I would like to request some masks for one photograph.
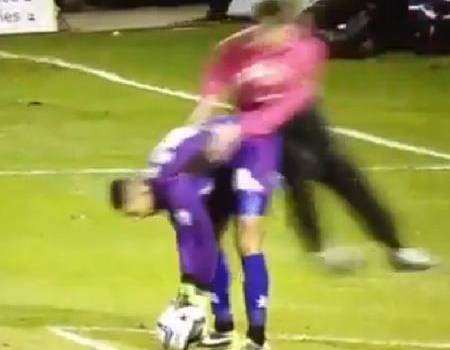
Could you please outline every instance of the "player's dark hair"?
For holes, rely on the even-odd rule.
[[[110,186],[110,200],[111,204],[114,209],[118,210],[122,209],[125,205],[126,195],[126,182],[128,182],[124,179],[116,179],[114,180],[113,180]]]

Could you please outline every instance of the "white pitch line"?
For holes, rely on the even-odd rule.
[[[58,336],[82,346],[88,347],[95,350],[119,350],[112,346],[99,341],[88,338],[71,332],[66,330],[59,327],[47,327],[49,331]]]
[[[344,128],[338,127],[332,127],[331,129],[334,133],[342,135],[356,139],[376,144],[403,151],[411,152],[417,154],[430,156],[441,159],[450,160],[450,154],[445,153],[432,150],[428,148],[415,146],[392,140],[373,135],[363,132],[351,129]]]
[[[435,164],[433,165],[420,165],[416,166],[412,165],[387,166],[375,166],[361,168],[364,170],[369,171],[379,172],[388,171],[445,171],[450,170],[450,164]]]
[[[144,174],[148,172],[148,169],[142,168],[87,168],[83,169],[41,169],[19,170],[0,170],[0,177],[38,176],[61,176],[84,175],[105,175],[118,174],[116,175],[125,174]],[[450,164],[432,164],[430,165],[416,166],[410,165],[388,166],[380,166],[364,167],[361,169],[365,171],[378,172],[403,171],[446,171],[450,170]]]
[[[332,343],[355,345],[381,346],[386,347],[410,347],[428,349],[450,349],[450,342],[426,342],[416,341],[394,340],[373,340],[361,338],[345,337],[338,337],[323,335],[291,334],[278,334],[269,336],[270,339],[278,341],[303,342]],[[82,326],[78,327],[70,326],[59,326],[54,328],[62,330],[75,331],[88,331],[113,332],[136,333],[144,333],[154,336],[155,332],[151,330],[139,328],[103,327],[96,326],[90,327]]]
[[[5,51],[0,51],[0,58],[5,59],[11,59],[31,61],[32,62],[42,64],[46,64],[58,67],[81,72],[101,78],[111,82],[133,87],[138,89],[176,97],[187,100],[195,101],[199,101],[199,96],[184,92],[140,83],[136,81],[125,78],[115,73],[89,67],[81,64],[71,63],[58,58],[48,57],[42,57],[29,55],[17,54]]]
[[[143,328],[120,327],[112,327],[92,326],[53,326],[56,328],[69,331],[92,331],[109,332],[113,332],[136,333],[144,333],[152,335],[156,335],[156,331]]]
[[[89,67],[81,64],[71,63],[58,58],[37,56],[11,53],[7,51],[0,51],[0,59],[11,59],[31,61],[35,63],[52,65],[63,68],[77,71],[92,75],[109,81],[147,91],[150,91],[191,101],[198,101],[201,96],[181,91],[142,83],[129,79],[123,77],[115,73]],[[393,140],[391,140],[367,133],[352,129],[339,127],[335,127],[330,129],[336,133],[352,138],[398,150],[417,154],[430,156],[436,158],[450,160],[450,154],[433,150],[425,147],[416,146]],[[228,107],[230,106],[221,104],[220,107]]]
[[[83,169],[48,169],[26,170],[0,170],[0,176],[10,177],[17,176],[41,176],[64,175],[68,176],[73,175],[91,175],[114,174],[119,174],[142,173],[146,173],[149,169],[129,168],[87,168]]]

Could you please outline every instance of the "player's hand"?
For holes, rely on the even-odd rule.
[[[214,162],[223,162],[229,160],[238,147],[240,143],[241,139],[241,129],[239,125],[235,124],[228,124],[224,125],[216,125],[211,127],[211,135],[206,151],[206,156],[209,161]]]

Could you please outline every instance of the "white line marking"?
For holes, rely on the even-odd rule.
[[[337,127],[332,127],[331,130],[335,133],[356,139],[376,144],[403,151],[411,152],[417,154],[430,156],[441,159],[450,160],[450,154],[435,151],[427,148],[410,145],[396,141],[391,140],[356,130]]]
[[[411,165],[388,166],[375,166],[361,168],[364,170],[377,172],[378,171],[435,171],[445,171],[450,170],[450,164],[436,164],[434,165],[417,165],[419,166]]]
[[[172,96],[187,100],[195,101],[199,101],[199,96],[184,92],[145,84],[122,77],[115,73],[89,67],[81,64],[71,63],[58,58],[33,56],[29,55],[16,54],[4,51],[0,51],[0,58],[5,59],[11,59],[31,61],[32,62],[42,64],[46,64],[58,67],[81,72],[91,75],[116,83],[128,86],[147,91],[159,93],[165,95]]]
[[[95,350],[117,350],[117,348],[99,341],[88,338],[71,332],[64,329],[60,327],[47,327],[49,331],[56,335],[66,339],[75,343],[82,346],[88,347]]]
[[[52,169],[30,170],[8,170],[0,171],[0,176],[40,176],[63,175],[92,175],[115,174],[145,173],[149,170],[148,169],[128,168],[88,168],[84,169]]]
[[[113,332],[136,333],[146,333],[152,335],[156,335],[156,331],[151,330],[144,328],[119,327],[113,327],[91,326],[55,326],[55,328],[56,328],[69,331],[86,331]]]
[[[178,90],[155,86],[138,82],[130,79],[125,78],[115,73],[89,67],[81,64],[71,63],[58,58],[34,56],[30,55],[16,54],[5,51],[0,51],[0,59],[9,59],[24,60],[42,64],[46,64],[77,71],[92,75],[116,83],[147,91],[154,92],[187,100],[194,101],[198,101],[200,97],[197,95]],[[339,127],[331,128],[333,132],[353,138],[402,151],[411,152],[416,154],[425,155],[446,160],[450,160],[450,154],[433,150],[428,148],[415,146],[400,142],[387,139],[356,130]],[[227,107],[227,105],[219,105],[223,107]]]
[[[61,176],[84,175],[97,175],[144,174],[148,172],[148,169],[140,168],[86,168],[84,169],[41,169],[19,170],[0,170],[0,177],[38,176]],[[433,164],[431,165],[416,166],[412,165],[386,166],[380,166],[364,167],[361,169],[365,171],[376,172],[403,171],[450,171],[450,164]]]
[[[332,343],[375,346],[394,347],[411,347],[427,349],[450,349],[450,342],[425,342],[415,341],[393,340],[371,340],[362,338],[342,337],[337,337],[322,335],[292,334],[278,334],[276,335],[269,336],[270,339],[278,341],[303,342]],[[143,333],[155,336],[155,332],[151,330],[139,328],[104,327],[100,327],[96,326],[92,327],[80,326],[81,327],[65,326],[58,327],[52,327],[57,329],[71,331],[88,331],[113,332],[136,333]]]

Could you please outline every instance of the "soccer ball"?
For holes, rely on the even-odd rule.
[[[187,350],[190,344],[194,343],[200,340],[206,326],[206,315],[204,310],[200,307],[192,305],[177,307],[174,305],[170,305],[160,316],[157,323],[157,337],[164,349],[177,350]]]

